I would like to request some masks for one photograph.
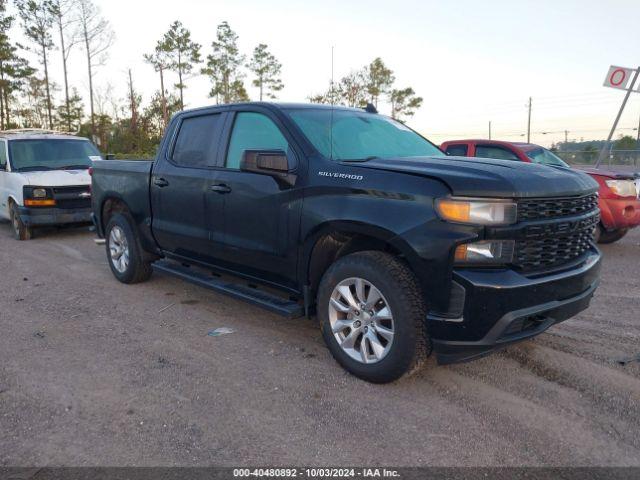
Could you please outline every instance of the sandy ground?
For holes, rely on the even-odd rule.
[[[251,306],[165,276],[155,275],[148,283],[130,287],[116,282],[107,266],[103,247],[97,247],[87,229],[50,231],[29,242],[13,241],[8,223],[0,226],[0,466],[107,465],[349,465],[440,466],[553,465],[640,465],[640,230],[614,245],[604,246],[603,280],[590,309],[535,339],[474,363],[445,367],[431,365],[416,375],[385,386],[369,385],[345,373],[330,357],[312,320],[287,320]],[[206,334],[216,327],[231,327],[235,333],[216,338]]]

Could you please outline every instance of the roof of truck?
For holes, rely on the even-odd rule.
[[[74,134],[44,130],[36,129],[19,129],[15,130],[0,131],[0,138],[10,140],[26,140],[24,139],[40,140],[44,139],[57,140],[63,139],[70,140],[88,140],[87,138],[74,135]]]

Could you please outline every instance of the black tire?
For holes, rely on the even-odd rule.
[[[133,222],[126,214],[118,213],[110,218],[105,230],[106,248],[107,260],[113,274],[120,282],[127,284],[131,284],[143,282],[149,279],[152,273],[152,267],[150,262],[145,260],[145,256],[137,234],[132,226]],[[116,227],[126,239],[126,245],[128,248],[128,261],[126,267],[120,272],[115,264],[116,262],[112,257],[111,251],[112,243],[112,238],[111,233]]]
[[[598,225],[596,235],[596,239],[597,243],[602,244],[608,244],[613,243],[621,239],[628,233],[628,229],[620,229],[611,231],[607,231],[600,225]]]
[[[11,222],[14,233],[14,235],[17,240],[24,241],[29,240],[33,238],[33,232],[32,228],[25,225],[20,218],[15,207],[15,203],[11,203],[10,208],[10,214]]]
[[[373,383],[385,383],[393,381],[408,373],[416,371],[426,360],[432,349],[431,342],[426,329],[426,318],[427,310],[422,291],[416,278],[405,263],[392,255],[377,251],[365,251],[348,255],[335,262],[325,273],[320,283],[317,298],[317,306],[318,316],[324,340],[333,356],[347,371],[360,378]],[[375,286],[385,298],[393,314],[393,322],[394,336],[387,354],[376,363],[368,364],[355,360],[342,349],[332,331],[329,316],[329,305],[334,288],[341,282],[351,278],[361,278]]]

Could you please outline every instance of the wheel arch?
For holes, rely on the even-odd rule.
[[[382,227],[361,222],[349,221],[332,221],[320,225],[305,238],[303,250],[300,275],[302,283],[308,287],[312,303],[314,303],[315,296],[320,280],[331,264],[343,257],[352,253],[369,250],[386,252],[405,259],[410,269],[412,269],[412,261],[417,255],[409,245],[394,233]]]

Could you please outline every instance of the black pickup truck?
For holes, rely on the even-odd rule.
[[[96,161],[92,171],[93,215],[98,235],[106,239],[106,251],[112,273],[124,284],[145,281],[155,269],[292,317],[317,315],[325,342],[336,360],[351,373],[373,382],[389,382],[418,367],[433,350],[441,364],[473,359],[535,335],[587,308],[599,280],[600,256],[592,237],[599,218],[597,184],[581,172],[527,163],[447,157],[437,147],[401,123],[368,109],[299,104],[246,103],[198,109],[179,113],[171,120],[155,161]]]

